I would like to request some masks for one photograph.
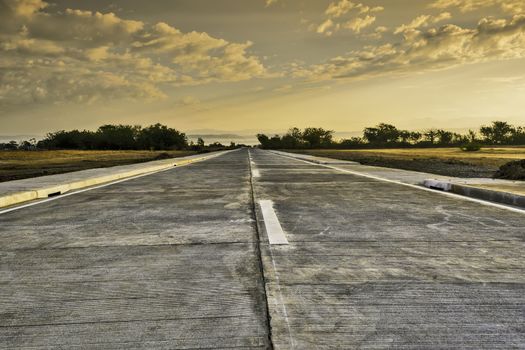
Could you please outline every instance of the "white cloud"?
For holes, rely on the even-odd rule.
[[[342,0],[340,1],[335,3],[331,3],[328,7],[325,12],[325,16],[326,15],[333,18],[338,18],[348,13],[349,12],[353,9],[357,7],[357,5],[352,2],[348,0]]]
[[[342,29],[350,30],[356,33],[360,33],[365,28],[369,27],[376,21],[376,17],[371,14],[385,10],[382,6],[370,7],[361,3],[357,3],[347,0],[340,0],[340,1],[330,3],[325,12],[326,20],[316,27],[316,32],[328,36],[330,36]]]
[[[185,96],[184,96],[177,101],[179,105],[184,106],[196,106],[201,104],[201,102],[197,97],[189,95]]]
[[[265,76],[266,70],[258,58],[248,53],[252,43],[232,43],[222,39],[213,37],[204,32],[193,32],[185,33],[165,23],[158,23],[152,26],[140,21],[122,19],[115,14],[69,9],[62,12],[47,12],[47,3],[40,0],[0,0],[0,81],[2,85],[0,99],[15,104],[44,101],[55,102],[66,101],[91,102],[106,98],[162,98],[164,85],[202,84],[214,81],[237,81]]]
[[[358,17],[350,20],[342,24],[342,28],[349,29],[357,33],[360,33],[362,29],[366,28],[373,24],[376,20],[376,17],[368,15],[364,16],[366,17]]]
[[[327,35],[331,35],[331,31],[329,31],[333,26],[334,28],[334,23],[331,19],[327,19],[317,27],[317,33],[323,34],[324,33]]]
[[[275,92],[278,92],[283,93],[292,91],[294,87],[290,84],[286,84],[281,86],[280,86],[274,89]]]
[[[436,16],[428,15],[422,15],[415,18],[408,24],[404,24],[400,26],[395,29],[394,34],[405,33],[410,32],[423,27],[427,27],[431,24],[433,24],[452,18],[451,14],[448,12],[444,12]]]
[[[44,8],[48,6],[48,4],[42,0],[5,0],[1,6],[0,4],[0,8],[9,13],[6,14],[13,16],[22,16],[27,17],[31,16],[35,13]]]
[[[378,40],[384,37],[382,36],[390,30],[387,27],[383,26],[379,26],[374,29],[373,33],[368,34],[367,37],[374,40]]]
[[[430,6],[434,8],[444,9],[447,8],[457,8],[463,12],[467,12],[489,7],[500,7],[504,11],[511,14],[520,14],[525,12],[525,1],[521,0],[438,0],[433,2]]]
[[[411,35],[405,35],[401,43],[366,47],[362,50],[352,51],[347,55],[334,58],[323,64],[314,65],[309,67],[294,67],[294,76],[312,80],[349,79],[358,79],[387,74],[396,74],[448,68],[459,65],[490,61],[521,58],[525,58],[525,15],[517,15],[510,19],[483,18],[474,29],[469,29],[450,24],[424,31],[414,30]]]

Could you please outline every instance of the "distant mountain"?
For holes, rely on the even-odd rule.
[[[18,142],[31,139],[32,138],[34,138],[38,140],[42,139],[44,137],[41,135],[25,135],[22,134],[18,135],[0,135],[0,142],[18,141],[16,142]]]
[[[195,138],[199,138],[199,137],[204,139],[209,138],[218,138],[216,137],[223,138],[245,138],[250,136],[245,136],[234,134],[189,134],[188,137],[192,139]]]
[[[188,134],[188,140],[196,142],[198,138],[202,138],[206,144],[217,142],[224,144],[229,144],[232,142],[239,144],[255,145],[259,143],[255,135],[242,135],[227,133],[220,133],[218,134]]]
[[[225,144],[232,142],[250,145],[257,145],[259,143],[256,137],[257,131],[241,131],[234,133],[223,132],[212,130],[194,130],[188,134],[188,139],[196,142],[198,138],[202,138],[207,143],[219,142]],[[345,139],[353,137],[358,137],[362,136],[362,131],[343,131],[334,133],[335,139]],[[261,131],[270,136],[277,134],[283,135],[282,134],[286,133],[286,130],[279,132],[275,132]]]
[[[348,139],[352,137],[362,137],[363,135],[363,131],[343,131],[341,132],[335,131],[334,136],[335,139]]]

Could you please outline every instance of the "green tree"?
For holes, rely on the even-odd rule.
[[[409,131],[405,130],[400,130],[399,134],[399,138],[403,144],[408,144],[410,139],[411,133]]]
[[[451,143],[455,145],[460,145],[469,142],[469,138],[467,135],[463,135],[458,133],[453,133],[453,135]]]
[[[486,142],[497,144],[501,144],[508,143],[511,139],[512,135],[515,131],[514,127],[506,122],[500,121],[495,121],[489,126],[483,126],[480,128],[480,132],[483,136]]]
[[[137,148],[137,139],[141,129],[141,126],[121,125],[102,125],[96,132],[98,139],[98,149],[127,150]]]
[[[432,145],[436,143],[436,140],[438,136],[437,131],[434,129],[429,129],[423,134],[425,138],[425,140],[432,144]]]
[[[83,131],[76,130],[66,131],[63,130],[51,133],[48,133],[45,138],[37,143],[37,148],[48,149],[95,149],[99,148],[97,136],[94,132],[85,130]]]
[[[281,138],[281,143],[282,143],[280,148],[287,149],[291,149],[302,148],[304,145],[303,135],[302,131],[298,128],[294,127],[289,129],[287,133]]]
[[[421,139],[422,138],[422,134],[419,132],[410,132],[410,140],[413,144],[417,144]]]
[[[477,133],[473,130],[469,129],[467,137],[468,137],[468,141],[473,143],[476,142],[477,142]]]
[[[343,148],[357,148],[361,146],[365,143],[363,139],[359,137],[352,137],[349,139],[344,139],[340,141],[339,146]]]
[[[0,143],[0,150],[15,150],[19,148],[18,142],[14,141],[10,141],[6,143]]]
[[[394,125],[382,123],[377,126],[372,128],[365,128],[363,136],[370,144],[380,145],[384,145],[393,144],[397,143],[402,133]]]
[[[518,128],[515,128],[512,134],[512,141],[511,139],[512,144],[519,145],[525,145],[525,128],[521,127],[516,127]]]
[[[333,138],[333,134],[334,132],[330,130],[326,130],[322,128],[317,128],[309,127],[304,130],[302,134],[302,139],[307,142],[310,148],[319,148],[322,146],[328,146],[332,144]]]
[[[157,150],[180,149],[185,149],[188,145],[187,138],[185,134],[161,124],[157,123],[141,130],[138,138],[141,146],[145,149]]]
[[[263,149],[269,149],[270,143],[270,139],[267,135],[263,134],[257,134],[256,136],[260,144]]]
[[[201,148],[204,148],[205,146],[205,142],[200,136],[197,140],[197,146]]]
[[[450,145],[454,136],[453,133],[445,130],[440,129],[436,131],[436,135],[439,140],[439,144],[442,145]]]
[[[264,134],[257,134],[257,138],[263,149],[276,149],[283,148],[282,145],[282,140],[280,136],[279,135],[275,135],[271,137],[271,138]]]

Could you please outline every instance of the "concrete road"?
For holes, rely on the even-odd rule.
[[[525,348],[525,215],[396,184],[378,181],[262,151],[252,151],[253,166],[259,176],[254,178],[255,200],[271,200],[290,245],[269,245],[265,240],[262,249],[272,330],[272,340],[276,348],[289,349],[510,349]],[[259,224],[262,238],[267,237],[262,220]],[[263,216],[259,210],[257,217]]]
[[[215,348],[267,348],[269,343],[264,289],[261,276],[251,192],[249,163],[246,151],[238,151],[206,161],[75,195],[0,215],[0,349],[176,349]]]
[[[156,349],[233,348],[320,349],[447,349],[525,349],[525,218],[523,214],[395,184],[365,178],[259,150],[240,150],[200,163],[66,197],[0,215],[0,349]]]

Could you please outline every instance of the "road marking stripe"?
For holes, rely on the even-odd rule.
[[[276,298],[275,303],[281,306],[282,311],[281,311],[285,321],[288,332],[289,346],[290,349],[295,349],[295,344],[294,340],[292,336],[291,328],[286,307],[282,293],[280,284],[280,280],[272,250],[271,241],[268,247],[271,260],[275,277],[275,283],[277,287],[278,295]],[[258,175],[260,176],[259,172],[254,168],[256,164],[255,163],[252,158],[251,152],[252,151],[248,150],[248,154],[250,162],[250,168],[252,172],[252,178],[255,177],[254,170],[256,170]],[[271,210],[272,210],[275,217],[277,219],[275,212],[273,210],[273,206],[271,201],[267,201],[270,205]],[[265,289],[268,296],[269,290],[265,284]],[[268,227],[265,219],[265,225],[268,232]],[[270,319],[270,324],[274,323]],[[260,205],[262,209],[263,207],[259,201]],[[286,239],[283,232],[283,237]],[[253,182],[252,184],[252,190],[253,188]],[[258,217],[256,212],[256,217]],[[269,301],[267,299],[267,304]],[[264,217],[264,211],[263,214]]]
[[[467,201],[473,202],[487,206],[497,207],[497,208],[515,212],[521,214],[525,214],[525,210],[505,205],[482,200],[480,199],[464,196],[449,192],[439,191],[421,186],[383,178],[376,176],[355,171],[340,168],[334,166],[321,164],[301,159],[286,155],[281,154],[274,152],[270,152],[281,157],[294,159],[294,160],[327,168],[338,171],[358,176],[372,179],[384,182],[392,183],[416,189],[446,196]]]
[[[270,245],[288,245],[289,243],[283,231],[279,221],[273,207],[273,201],[269,200],[260,200],[259,204],[261,208],[264,221]]]

